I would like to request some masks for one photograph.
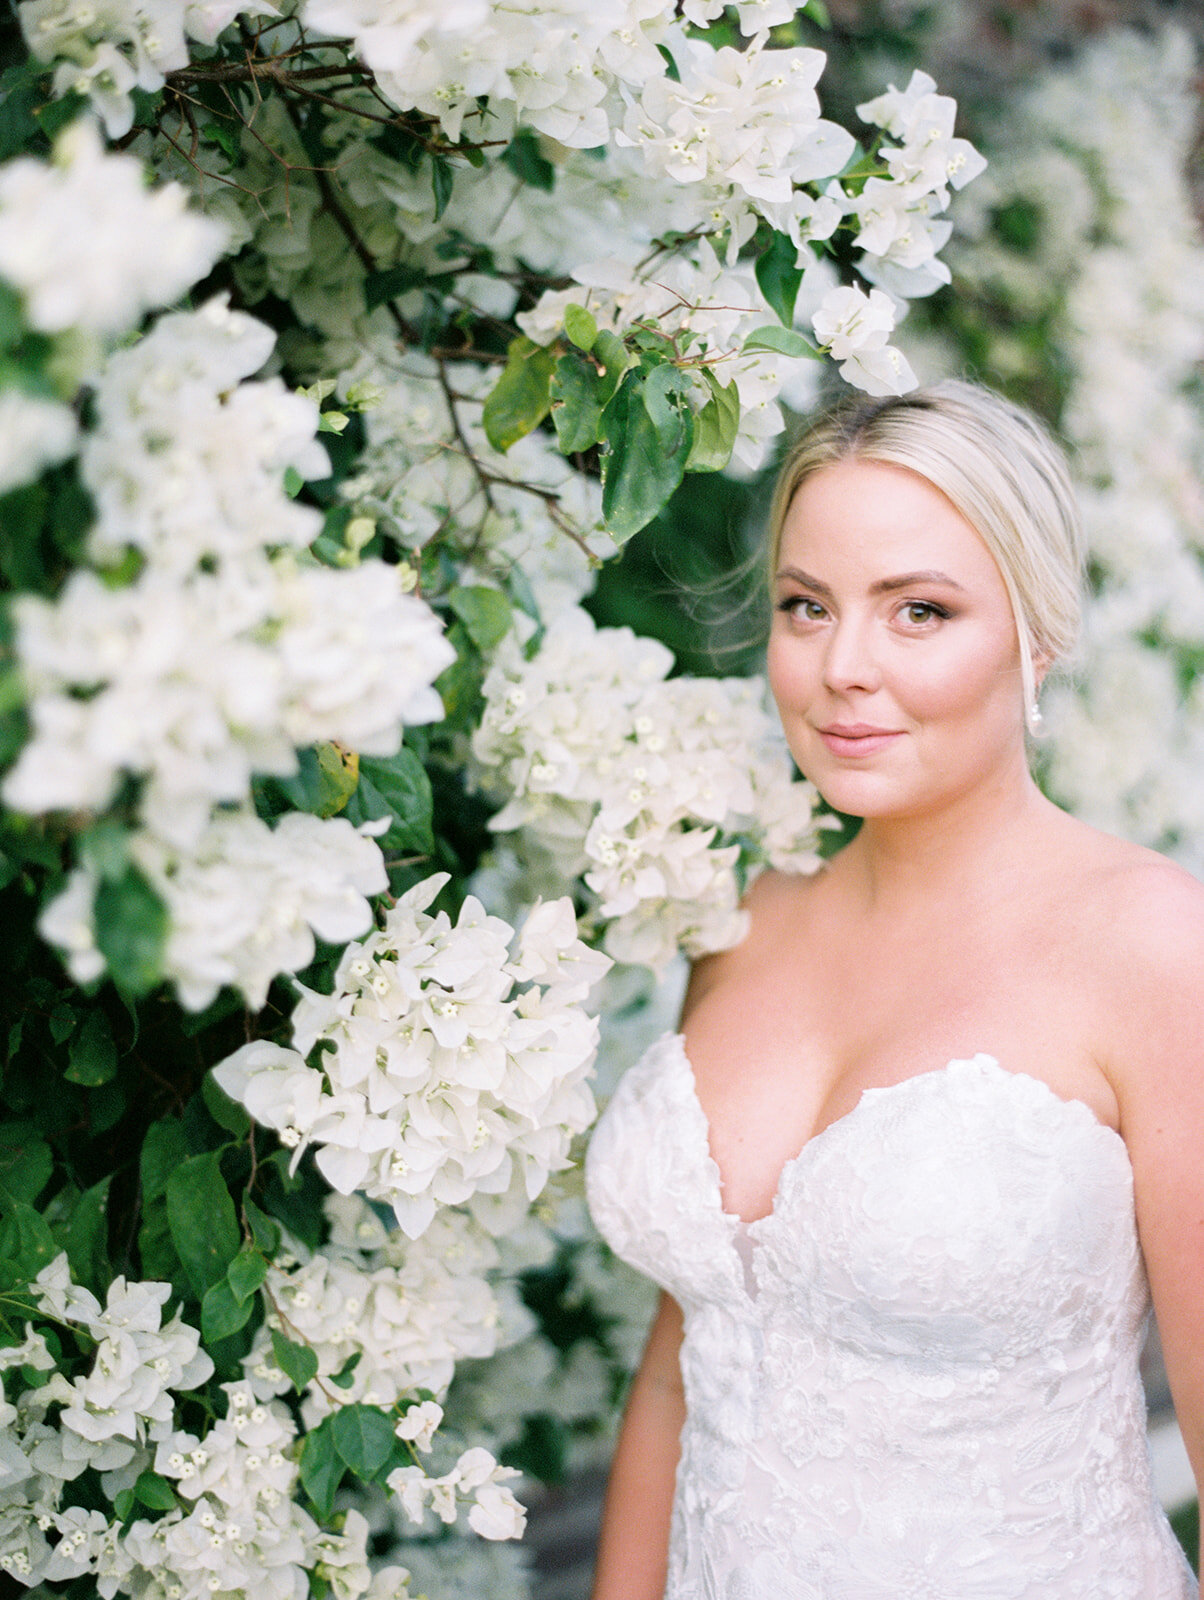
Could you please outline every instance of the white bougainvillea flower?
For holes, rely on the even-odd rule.
[[[455,657],[430,606],[405,589],[398,567],[370,559],[349,570],[302,564],[290,548],[309,544],[322,525],[319,512],[288,499],[284,472],[324,475],[330,464],[316,437],[317,406],[274,381],[246,382],[273,350],[273,331],[217,299],[194,312],[162,317],[148,336],[110,358],[96,385],[96,423],[83,449],[82,475],[98,510],[88,549],[97,562],[119,562],[132,545],[146,560],[136,580],[117,588],[86,568],[75,571],[54,600],[23,594],[15,605],[18,657],[34,732],[5,779],[5,799],[27,812],[104,808],[126,774],[143,776],[142,819],[156,834],[187,853],[196,849],[216,804],[245,802],[254,771],[287,775],[296,770],[296,748],[330,739],[374,756],[395,754],[405,725],[440,719],[444,709],[432,682]]]
[[[40,332],[57,333],[73,328],[110,336],[132,327],[150,307],[171,303],[210,269],[228,240],[226,225],[188,209],[186,190],[174,183],[147,189],[142,164],[130,156],[106,153],[93,122],[78,118],[57,137],[52,163],[23,157],[0,166],[0,275],[22,294],[27,318]]]
[[[293,1016],[294,1051],[245,1046],[214,1069],[219,1084],[292,1143],[315,1144],[318,1169],[340,1194],[360,1190],[391,1205],[403,1232],[415,1239],[429,1227],[439,1207],[509,1195],[529,1202],[542,1190],[550,1173],[566,1165],[570,1139],[593,1119],[593,1102],[586,1079],[596,1051],[597,1023],[580,1005],[610,961],[579,941],[570,901],[536,909],[531,934],[514,939],[514,929],[469,897],[455,922],[425,910],[449,879],[438,873],[410,890],[386,913],[383,926],[347,949],[336,971],[332,995],[304,989]],[[319,1042],[328,1046],[313,1068],[306,1061]]]
[[[398,1438],[413,1443],[416,1449],[427,1453],[431,1449],[434,1434],[442,1422],[444,1414],[443,1409],[437,1402],[428,1400],[410,1406],[401,1420],[395,1425],[394,1432]]]
[[[213,1360],[200,1346],[200,1334],[177,1314],[162,1326],[162,1309],[172,1293],[168,1283],[131,1281],[119,1276],[110,1284],[103,1308],[96,1297],[72,1282],[65,1253],[40,1270],[32,1289],[45,1311],[62,1322],[83,1327],[94,1346],[91,1369],[69,1382],[57,1373],[47,1387],[47,1397],[62,1403],[58,1433],[45,1438],[32,1454],[34,1467],[70,1479],[89,1466],[110,1472],[133,1462],[139,1449],[169,1434],[174,1414],[172,1391],[194,1389],[213,1373]]]
[[[503,1344],[530,1331],[530,1318],[504,1319],[501,1298],[486,1277],[499,1263],[498,1245],[466,1213],[441,1210],[421,1239],[410,1240],[393,1228],[388,1231],[361,1196],[328,1196],[323,1209],[333,1228],[330,1242],[301,1259],[279,1256],[269,1271],[267,1285],[273,1301],[265,1325],[258,1330],[244,1365],[252,1392],[262,1400],[289,1392],[289,1379],[275,1367],[270,1336],[272,1329],[306,1341],[318,1358],[318,1373],[305,1393],[302,1410],[307,1426],[313,1426],[337,1404],[404,1404],[417,1387],[444,1395],[460,1359],[489,1357]],[[437,1423],[433,1401],[410,1407],[411,1422],[422,1440]],[[336,1388],[328,1381],[350,1367],[348,1387]]]
[[[29,394],[19,389],[8,389],[0,393],[0,493],[37,478],[45,468],[62,460],[73,452],[79,432],[73,410],[60,402]]]
[[[485,682],[486,709],[472,744],[484,787],[505,802],[489,824],[500,834],[512,834],[526,859],[544,859],[558,875],[582,876],[603,926],[605,948],[614,958],[665,967],[681,947],[693,955],[735,944],[745,931],[736,867],[741,848],[730,839],[764,840],[765,857],[752,855],[750,870],[762,858],[785,870],[813,870],[817,863],[813,789],[792,782],[792,766],[758,680],[667,679],[673,658],[665,648],[622,629],[597,629],[585,613],[574,609],[555,619],[532,659],[505,641]]]
[[[145,830],[129,835],[130,854],[168,908],[169,924],[162,971],[187,1009],[198,1010],[209,1004],[225,984],[240,990],[255,1010],[262,1006],[274,976],[304,967],[314,958],[315,936],[340,944],[372,925],[370,898],[385,891],[388,879],[383,857],[371,834],[381,829],[378,822],[355,828],[343,817],[323,819],[301,812],[286,813],[273,829],[249,811],[219,811],[191,848],[183,849]],[[106,968],[97,946],[93,910],[99,879],[90,867],[78,867],[40,915],[38,926],[43,937],[62,951],[73,976],[81,983],[100,976]]]
[[[892,86],[882,95],[857,106],[858,115],[902,142],[899,147],[884,147],[883,154],[893,177],[903,184],[918,183],[936,195],[942,207],[948,204],[948,186],[960,189],[985,169],[987,162],[968,140],[953,137],[956,103],[952,97],[937,95],[935,81],[927,74],[916,69],[903,92]]]
[[[289,468],[307,480],[328,476],[330,460],[316,436],[319,410],[312,399],[288,390],[278,378],[246,383],[271,356],[275,335],[262,322],[230,308],[222,296],[194,311],[161,317],[146,337],[109,358],[95,390],[96,424],[88,435],[82,456],[82,473],[98,512],[88,539],[90,555],[99,562],[118,562],[132,544],[158,570],[183,579],[202,563],[237,564],[270,548],[310,545],[320,529],[320,515],[285,495],[282,479]]]
[[[145,0],[101,0],[95,4],[81,4],[76,0],[23,0],[16,8],[28,48],[40,62],[57,61],[54,78],[55,93],[75,92],[88,96],[103,119],[109,138],[120,139],[133,124],[132,91],[136,88],[152,93],[163,87],[167,73],[187,66],[189,59],[187,36],[211,46],[220,32],[238,15],[275,15],[276,7],[267,0]]]
[[[481,1447],[473,1447],[463,1453],[450,1471],[438,1478],[427,1476],[417,1465],[394,1469],[386,1479],[387,1486],[396,1494],[407,1517],[421,1526],[430,1511],[446,1524],[456,1522],[458,1513],[457,1499],[471,1496],[474,1502],[468,1514],[469,1525],[485,1539],[502,1540],[521,1537],[526,1525],[526,1511],[503,1482],[521,1476],[517,1469],[500,1466],[489,1451]]]
[[[905,357],[887,343],[896,322],[895,305],[889,295],[876,287],[867,294],[857,286],[843,286],[829,292],[811,320],[819,342],[841,366],[841,373],[852,383],[874,395],[901,394],[914,387],[918,381]]]

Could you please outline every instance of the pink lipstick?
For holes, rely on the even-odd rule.
[[[882,728],[873,725],[856,723],[836,723],[817,729],[826,747],[834,754],[843,757],[868,757],[886,748],[903,734],[899,731]]]

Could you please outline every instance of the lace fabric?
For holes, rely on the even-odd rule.
[[[863,1095],[857,1108],[812,1139],[784,1169],[771,1215],[747,1225],[723,1209],[720,1178],[681,1036],[661,1038],[625,1076],[595,1131],[587,1163],[588,1198],[597,1225],[614,1250],[665,1288],[683,1307],[682,1375],[688,1402],[674,1504],[666,1600],[1191,1600],[1196,1582],[1152,1492],[1138,1363],[1150,1303],[1134,1218],[1132,1172],[1123,1140],[1083,1105],[983,1054]]]

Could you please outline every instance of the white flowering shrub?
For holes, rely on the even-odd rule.
[[[409,3],[237,0],[19,0],[0,34],[0,886],[8,1025],[0,1061],[0,1573],[40,1595],[368,1600],[527,1593],[521,1474],[551,1482],[605,1434],[647,1310],[639,1288],[611,1273],[584,1217],[579,1164],[604,1007],[622,1038],[664,971],[741,937],[740,890],[759,869],[812,870],[822,821],[772,728],[759,681],[678,677],[666,647],[586,615],[599,566],[659,516],[688,475],[749,474],[829,372],[884,395],[915,381],[894,335],[908,300],[941,286],[951,195],[984,165],[925,73],[866,101],[848,130],[821,112],[822,29],[779,0]]]
[[[522,860],[541,865],[548,879],[581,877],[604,948],[618,960],[662,971],[679,950],[697,956],[738,943],[747,923],[738,903],[746,874],[766,864],[792,872],[812,872],[819,864],[815,790],[792,780],[792,767],[759,679],[666,679],[673,660],[666,648],[623,629],[595,629],[586,612],[570,609],[560,613],[529,660],[512,638],[500,648],[484,684],[485,708],[472,744],[483,782],[507,802],[488,822]]]
[[[319,1145],[315,1166],[339,1194],[358,1192],[391,1206],[400,1229],[412,1239],[424,1233],[440,1209],[490,1196],[505,1217],[507,1200],[530,1203],[542,1192],[550,1172],[565,1166],[570,1140],[593,1120],[594,1102],[585,1079],[596,1051],[597,1024],[580,1006],[610,962],[580,941],[570,900],[534,906],[512,950],[513,929],[468,897],[454,925],[445,913],[425,913],[449,876],[437,873],[400,898],[365,942],[349,944],[335,972],[333,994],[319,994],[303,988],[292,1021],[293,1050],[259,1041],[245,1046],[214,1069],[217,1082],[300,1156],[311,1142]],[[305,1064],[320,1049],[317,1067]]]
[[[1054,412],[1072,448],[1095,593],[1072,674],[1051,683],[1042,697],[1047,731],[1041,747],[1046,783],[1060,801],[1097,826],[1171,853],[1197,874],[1204,870],[1204,677],[1204,577],[1200,561],[1204,523],[1204,414],[1198,377],[1204,346],[1204,239],[1186,174],[1198,119],[1197,52],[1185,32],[1170,28],[1151,38],[1120,30],[1093,43],[1078,59],[1040,77],[1010,109],[999,156],[962,213],[965,232],[953,256],[962,303],[979,309],[971,331],[1000,373]]]

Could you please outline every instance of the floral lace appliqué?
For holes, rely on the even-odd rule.
[[[688,1408],[675,1496],[666,1600],[1190,1600],[1195,1582],[1151,1490],[1138,1362],[1150,1302],[1134,1219],[1132,1173],[1123,1141],[1080,1103],[1063,1101],[1042,1082],[980,1055],[863,1095],[858,1107],[810,1142],[784,1169],[772,1214],[746,1227],[726,1211],[682,1038],[665,1036],[627,1073],[595,1132],[586,1171],[594,1220],[614,1249],[676,1297],[686,1317],[681,1363]]]

